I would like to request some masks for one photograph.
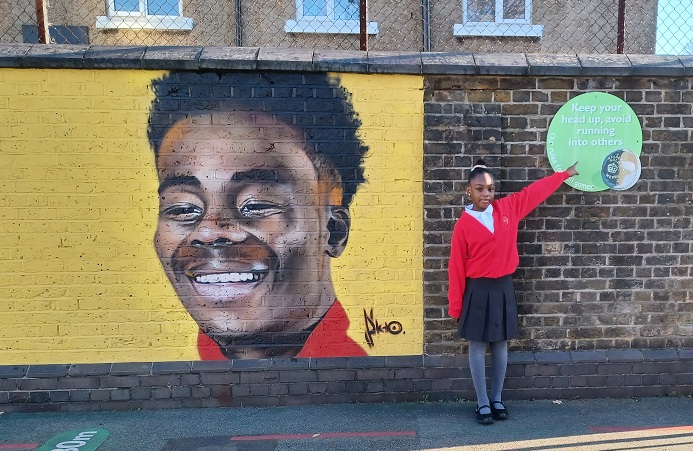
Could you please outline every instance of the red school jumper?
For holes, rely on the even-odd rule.
[[[534,182],[520,191],[492,202],[493,210],[494,233],[492,233],[472,215],[463,213],[454,227],[448,271],[449,285],[448,295],[449,307],[448,314],[458,320],[461,316],[463,297],[467,278],[499,278],[514,273],[519,263],[517,245],[518,225],[521,220],[559,188],[562,183],[569,178],[567,171],[562,171]]]

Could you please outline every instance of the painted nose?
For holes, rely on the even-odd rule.
[[[191,239],[191,245],[196,246],[222,246],[236,244],[244,242],[248,238],[248,234],[238,223],[227,220],[213,220],[212,219],[201,222]]]

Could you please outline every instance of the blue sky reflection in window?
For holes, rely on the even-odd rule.
[[[330,20],[359,20],[359,5],[357,0],[305,0],[303,3],[303,17],[324,17]]]
[[[527,19],[525,16],[525,0],[467,0],[467,5],[466,16],[467,22],[500,22],[506,20],[518,20]],[[502,10],[502,15],[496,16],[496,9]]]
[[[146,0],[146,2],[142,2],[138,0],[113,0],[114,10],[118,13],[128,13],[152,15],[163,16],[180,16],[178,0]],[[146,3],[146,12],[140,9],[145,7],[144,3]]]

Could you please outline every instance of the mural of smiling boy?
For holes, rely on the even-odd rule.
[[[220,71],[1,70],[0,74],[7,97],[0,110],[5,120],[0,128],[0,151],[4,196],[0,201],[0,258],[5,276],[0,284],[0,315],[7,326],[0,335],[0,363],[12,365],[179,361],[232,358],[420,355],[423,344],[422,78],[413,76]]]
[[[340,256],[347,243],[351,222],[349,206],[359,185],[364,182],[362,162],[367,149],[357,136],[359,122],[349,102],[348,93],[323,74],[275,74],[241,73],[227,74],[182,72],[170,74],[154,82],[155,99],[151,106],[148,136],[156,155],[160,206],[154,244],[167,276],[186,309],[201,328],[198,345],[202,359],[234,358],[355,356],[367,354],[362,347],[345,334],[350,322],[335,294],[329,260]]]

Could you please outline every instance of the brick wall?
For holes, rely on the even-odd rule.
[[[464,203],[465,172],[479,156],[498,169],[500,193],[511,192],[550,172],[544,146],[549,121],[561,105],[582,92],[609,92],[625,100],[642,120],[643,130],[642,175],[631,190],[585,193],[564,186],[525,221],[520,233],[521,265],[515,277],[520,304],[522,338],[512,342],[506,398],[544,398],[681,395],[693,393],[693,318],[691,241],[693,120],[693,59],[646,56],[438,55],[417,54],[367,55],[261,50],[255,52],[176,49],[121,49],[15,45],[0,47],[0,67],[20,68],[209,69],[267,69],[291,71],[340,71],[421,76],[424,84],[423,179],[424,246],[423,255],[423,354],[353,358],[232,360],[220,362],[180,361],[161,362],[29,364],[0,366],[0,406],[6,411],[160,408],[191,406],[232,406],[346,402],[375,402],[467,399],[474,397],[462,341],[454,338],[455,323],[446,317],[446,268],[451,231]]]
[[[239,361],[138,363],[70,365],[0,366],[0,405],[5,412],[159,409],[164,408],[266,406],[359,402],[366,403],[440,401],[450,402],[475,398],[466,355],[408,356],[352,358],[246,360]],[[673,396],[688,395],[693,392],[693,354],[691,350],[662,349],[658,350],[618,350],[515,352],[510,354],[504,394],[505,399],[562,399],[579,398]]]
[[[583,77],[440,76],[426,78],[425,107],[425,233],[426,353],[454,353],[461,346],[454,336],[454,323],[446,317],[446,264],[452,228],[462,209],[467,172],[477,158],[483,158],[497,170],[500,195],[519,190],[530,181],[552,173],[544,150],[549,120],[567,100],[589,91],[607,92],[625,100],[641,120],[643,129],[642,172],[639,182],[627,191],[580,192],[565,185],[525,220],[519,235],[521,262],[515,277],[521,317],[521,338],[510,343],[513,350],[565,350],[693,347],[692,251],[693,175],[693,97],[690,78],[605,76]]]
[[[0,181],[0,275],[0,322],[15,325],[0,332],[0,364],[32,364],[199,360],[197,340],[200,330],[233,330],[237,335],[252,336],[253,358],[272,356],[294,357],[302,348],[302,330],[311,326],[322,336],[306,357],[360,355],[409,355],[422,353],[422,163],[422,81],[418,76],[342,74],[338,80],[349,88],[361,125],[353,125],[336,90],[323,73],[252,72],[228,73],[181,71],[163,76],[160,70],[0,69]],[[272,159],[240,138],[227,140],[246,149],[246,158],[266,170],[293,164],[293,191],[268,190],[269,183],[254,183],[255,192],[236,182],[247,210],[241,214],[229,183],[213,184],[218,178],[227,181],[241,170],[257,178],[231,150],[224,161],[210,164],[210,146],[195,147],[196,168],[207,167],[208,173],[197,178],[212,181],[204,193],[214,192],[227,201],[221,213],[210,207],[212,196],[192,195],[179,202],[207,213],[177,239],[170,232],[180,217],[158,213],[179,203],[163,204],[173,195],[157,194],[159,184],[177,179],[159,179],[155,157],[147,137],[148,112],[153,101],[152,85],[158,86],[160,104],[152,120],[157,126],[204,103],[206,112],[232,101],[261,106],[304,128],[303,134],[314,137],[311,146],[342,151],[330,161],[342,168],[344,180],[355,179],[362,152],[368,151],[366,180],[349,206],[348,243],[342,247],[335,232],[329,253],[321,250],[330,221],[320,218],[328,199],[308,157],[288,162]],[[174,257],[182,242],[207,239],[210,223],[221,237],[232,229],[214,218],[221,214],[242,218],[248,231],[232,249],[246,248],[244,256],[203,254],[195,264],[197,271],[267,268],[257,280],[228,291],[228,284],[204,284],[206,295],[191,295],[187,277],[174,276],[174,266],[191,259]],[[396,320],[401,333],[374,332],[366,342],[364,310],[381,326]],[[251,198],[286,206],[263,216],[248,207]],[[329,317],[316,326],[337,299],[349,321]],[[200,310],[213,296],[224,299],[224,307]],[[369,138],[364,146],[356,145],[356,130]],[[238,346],[232,355],[239,359],[249,347]],[[347,333],[359,350],[348,347]],[[238,314],[229,320],[225,308]]]

